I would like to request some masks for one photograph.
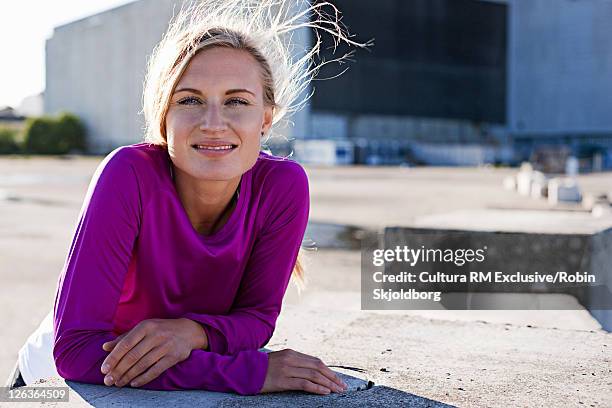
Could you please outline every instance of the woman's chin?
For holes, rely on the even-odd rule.
[[[207,181],[230,181],[236,178],[241,176],[244,172],[239,168],[210,168],[208,169],[200,169],[192,173],[192,176],[200,180]],[[209,166],[212,167],[219,167],[217,166]]]

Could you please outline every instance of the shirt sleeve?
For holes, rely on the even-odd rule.
[[[290,172],[285,170],[283,179],[277,181],[269,194],[273,194],[277,200],[269,204],[270,209],[257,237],[235,300],[229,313],[224,315],[215,315],[188,313],[184,317],[197,321],[202,325],[208,336],[209,350],[221,354],[232,355],[244,350],[256,350],[264,346],[272,336],[285,292],[294,267],[306,228],[309,212],[309,191],[306,173],[299,164],[291,162]]]
[[[102,344],[117,337],[113,330],[114,316],[139,232],[143,205],[132,152],[119,149],[108,155],[97,169],[90,184],[78,221],[67,259],[59,278],[54,307],[54,340],[53,355],[58,373],[65,379],[102,385],[104,376],[99,368],[109,353],[102,349]],[[140,388],[163,390],[200,389],[248,394],[257,394],[263,385],[267,369],[267,354],[255,350],[242,352],[234,356],[226,356],[201,350],[193,350],[187,359],[166,370],[158,377]]]

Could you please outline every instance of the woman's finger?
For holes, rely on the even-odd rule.
[[[156,378],[166,370],[171,367],[175,365],[178,361],[174,358],[168,355],[166,355],[158,361],[145,372],[131,381],[130,385],[133,387],[138,387],[144,385],[148,383]]]
[[[145,337],[146,331],[143,326],[138,325],[128,332],[125,337],[118,342],[110,353],[105,359],[101,367],[102,373],[106,374],[111,373],[122,358],[137,344]],[[106,379],[104,383],[107,383]]]
[[[326,377],[333,382],[343,389],[347,389],[347,385],[341,380],[339,376],[328,367],[319,359],[315,357],[309,356],[302,353],[297,352],[299,357],[296,361],[296,367],[308,368],[317,370]]]
[[[126,385],[143,373],[160,360],[167,354],[162,347],[154,347],[133,365],[120,377],[116,381],[116,386],[121,387]],[[135,349],[139,347],[138,345]]]
[[[103,345],[102,346],[105,351],[112,351],[112,350],[116,345],[119,341],[125,337],[127,333],[124,333],[120,335],[113,340],[103,343]]]
[[[323,395],[328,395],[332,391],[328,388],[318,384],[316,384],[306,379],[300,378],[290,378],[286,380],[286,385],[288,390],[302,390],[311,393]]]
[[[148,334],[142,340],[126,353],[109,373],[108,375],[114,379],[114,384],[118,385],[119,380],[133,367],[141,360],[147,356],[149,352],[159,345],[155,338],[152,335]],[[143,365],[148,362],[143,361]],[[127,384],[127,381],[123,382]]]
[[[289,377],[306,379],[316,384],[323,386],[332,391],[339,393],[344,389],[337,384],[326,377],[321,373],[317,370],[308,368],[292,367],[286,370],[286,372]]]

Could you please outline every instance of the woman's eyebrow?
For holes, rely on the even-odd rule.
[[[247,89],[241,88],[239,89],[230,89],[225,92],[225,95],[227,95],[235,93],[239,93],[244,92],[249,93],[254,96],[256,95],[251,91]],[[179,88],[181,89],[176,89],[174,93],[183,92],[189,92],[201,95],[202,94],[199,90],[192,88]]]

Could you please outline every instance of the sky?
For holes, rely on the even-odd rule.
[[[132,2],[134,0],[0,0],[0,107],[7,105],[14,107],[18,107],[23,98],[43,91],[45,84],[45,41],[52,36],[53,28],[90,15]]]

